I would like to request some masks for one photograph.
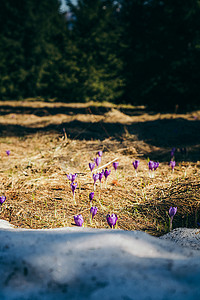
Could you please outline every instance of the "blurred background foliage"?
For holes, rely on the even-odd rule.
[[[1,0],[0,5],[0,99],[23,99],[29,97],[47,100],[51,99],[68,102],[87,101],[109,101],[117,103],[143,104],[150,108],[162,110],[169,109],[175,109],[177,105],[181,108],[189,108],[199,106],[200,100],[200,0],[118,0],[78,0],[77,2],[66,0],[67,11],[60,11],[61,2],[57,0]]]

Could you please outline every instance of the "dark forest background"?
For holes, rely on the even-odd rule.
[[[119,1],[107,0],[78,0],[76,6],[66,0],[69,8],[67,12],[60,11],[60,2],[56,0],[0,0],[0,100],[32,98],[69,102],[79,101],[84,102],[91,100],[98,101],[108,101],[119,103],[141,104],[151,108],[162,110],[167,109],[174,109],[176,105],[183,108],[189,108],[198,106],[200,102],[200,1],[194,0],[151,0],[147,1],[137,0],[123,0]]]

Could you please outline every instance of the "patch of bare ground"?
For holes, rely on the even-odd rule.
[[[117,105],[106,103],[48,103],[36,101],[5,101],[0,103],[0,193],[8,197],[1,208],[1,219],[7,220],[17,227],[28,228],[51,228],[67,226],[75,226],[73,218],[74,214],[83,214],[85,227],[107,228],[106,215],[113,212],[117,214],[119,219],[118,228],[129,230],[142,230],[157,236],[161,235],[168,231],[168,211],[170,206],[177,206],[178,210],[173,223],[173,227],[196,227],[200,219],[200,197],[199,193],[200,181],[200,137],[199,133],[200,123],[200,110],[184,114],[169,114],[147,113],[143,107],[137,107]],[[93,161],[99,150],[103,151],[101,167],[93,172],[101,171],[102,166],[106,165],[111,171],[106,188],[104,180],[101,187],[97,184],[92,205],[98,207],[98,213],[90,224],[90,207],[89,194],[93,189],[93,182],[88,164]],[[70,183],[65,175],[71,173],[78,173],[77,179],[78,187],[75,193],[76,204],[74,204]],[[148,159],[161,162],[153,178],[149,178]],[[169,166],[171,147],[176,147],[175,157],[176,165],[173,174]],[[132,163],[135,159],[139,159],[140,163],[136,177]],[[120,163],[116,173],[111,162],[115,159]],[[10,149],[10,155],[5,154]]]

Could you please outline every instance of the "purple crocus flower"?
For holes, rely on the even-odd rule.
[[[9,157],[11,151],[9,149],[8,151],[7,149],[6,153]]]
[[[96,163],[89,163],[89,167],[92,173],[93,168],[94,170],[95,164]]]
[[[170,162],[169,166],[170,165],[172,169],[173,172],[176,164],[176,162],[174,161],[170,161]]]
[[[134,168],[136,171],[139,165],[139,160],[135,160],[135,161],[132,163]]]
[[[96,182],[99,178],[99,174],[97,173],[98,174],[93,174],[94,185]]]
[[[102,179],[104,175],[104,174],[103,170],[102,172],[98,173],[99,177],[99,178],[100,183]]]
[[[102,182],[101,181],[104,175],[104,172],[103,171],[99,173],[98,172],[100,184],[100,189],[101,187]]]
[[[102,157],[103,152],[102,151],[98,151],[99,158],[100,157]]]
[[[108,225],[113,229],[114,228],[116,224],[118,219],[117,215],[113,213],[113,214],[110,215],[109,213],[106,217]]]
[[[92,201],[94,197],[94,192],[91,192],[89,195],[89,200]]]
[[[93,219],[96,214],[98,209],[96,208],[98,207],[91,207],[90,210],[91,218]]]
[[[99,174],[97,173],[98,174],[93,174],[94,185],[94,189],[95,191],[95,186],[96,182],[99,178]]]
[[[153,161],[149,161],[148,166],[150,171],[153,171],[154,167],[154,162]]]
[[[5,201],[6,200],[6,196],[1,196],[0,199],[0,204],[2,205]]]
[[[172,219],[175,215],[177,211],[177,207],[170,207],[169,212],[170,219],[171,217]]]
[[[119,165],[119,162],[113,162],[113,166],[115,170],[116,171]]]
[[[177,211],[177,207],[170,207],[169,211],[170,223],[170,232],[172,229],[172,224],[173,218],[175,215]]]
[[[149,172],[149,177],[152,178],[154,177],[154,172],[152,172],[156,170],[156,166],[157,166],[155,162],[151,161],[148,162]]]
[[[94,160],[96,164],[97,168],[101,162],[101,157],[96,157],[98,158],[94,158]]]
[[[159,164],[159,162],[154,162],[154,163],[153,167],[154,171],[158,168]]]
[[[75,191],[75,189],[76,189],[78,184],[77,183],[77,182],[74,183],[73,181],[71,184],[71,187],[73,195],[74,195]]]
[[[74,221],[76,225],[81,227],[82,226],[84,221],[82,216],[80,213],[79,215],[75,215],[74,217]]]
[[[112,170],[108,170],[107,167],[104,172],[105,179],[108,179],[106,178],[110,175],[111,171]]]
[[[77,177],[77,176],[76,172],[75,174],[70,174],[68,175],[67,173],[67,178],[73,183]]]
[[[108,170],[107,167],[104,172],[105,182],[105,189],[107,185],[107,177],[110,175],[111,171],[112,170]]]

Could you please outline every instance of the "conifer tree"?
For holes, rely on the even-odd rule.
[[[117,13],[117,8],[113,1],[105,0],[78,0],[77,5],[73,5],[71,1],[67,1],[72,13],[74,17],[74,22],[72,23],[71,38],[73,43],[76,47],[77,53],[75,53],[78,70],[76,74],[77,82],[74,86],[76,93],[75,98],[80,101],[96,100],[101,101],[107,100],[110,101],[120,98],[123,92],[123,77],[121,72],[123,65],[119,50],[121,38],[121,29],[119,25]]]
[[[41,79],[43,75],[43,71],[46,66],[51,63],[55,56],[59,55],[58,50],[62,37],[62,26],[64,26],[63,20],[59,14],[59,2],[56,0],[17,0],[5,0],[0,2],[0,96],[2,99],[32,97],[37,96],[41,93]]]
[[[124,41],[126,45],[124,54],[126,82],[125,95],[129,102],[143,104],[160,109],[167,108],[174,108],[177,103],[180,106],[184,104],[198,103],[200,95],[198,80],[200,76],[200,25],[199,21],[200,17],[200,6],[198,0],[180,1],[166,0],[127,0],[122,2],[122,9],[123,23],[125,28]]]

